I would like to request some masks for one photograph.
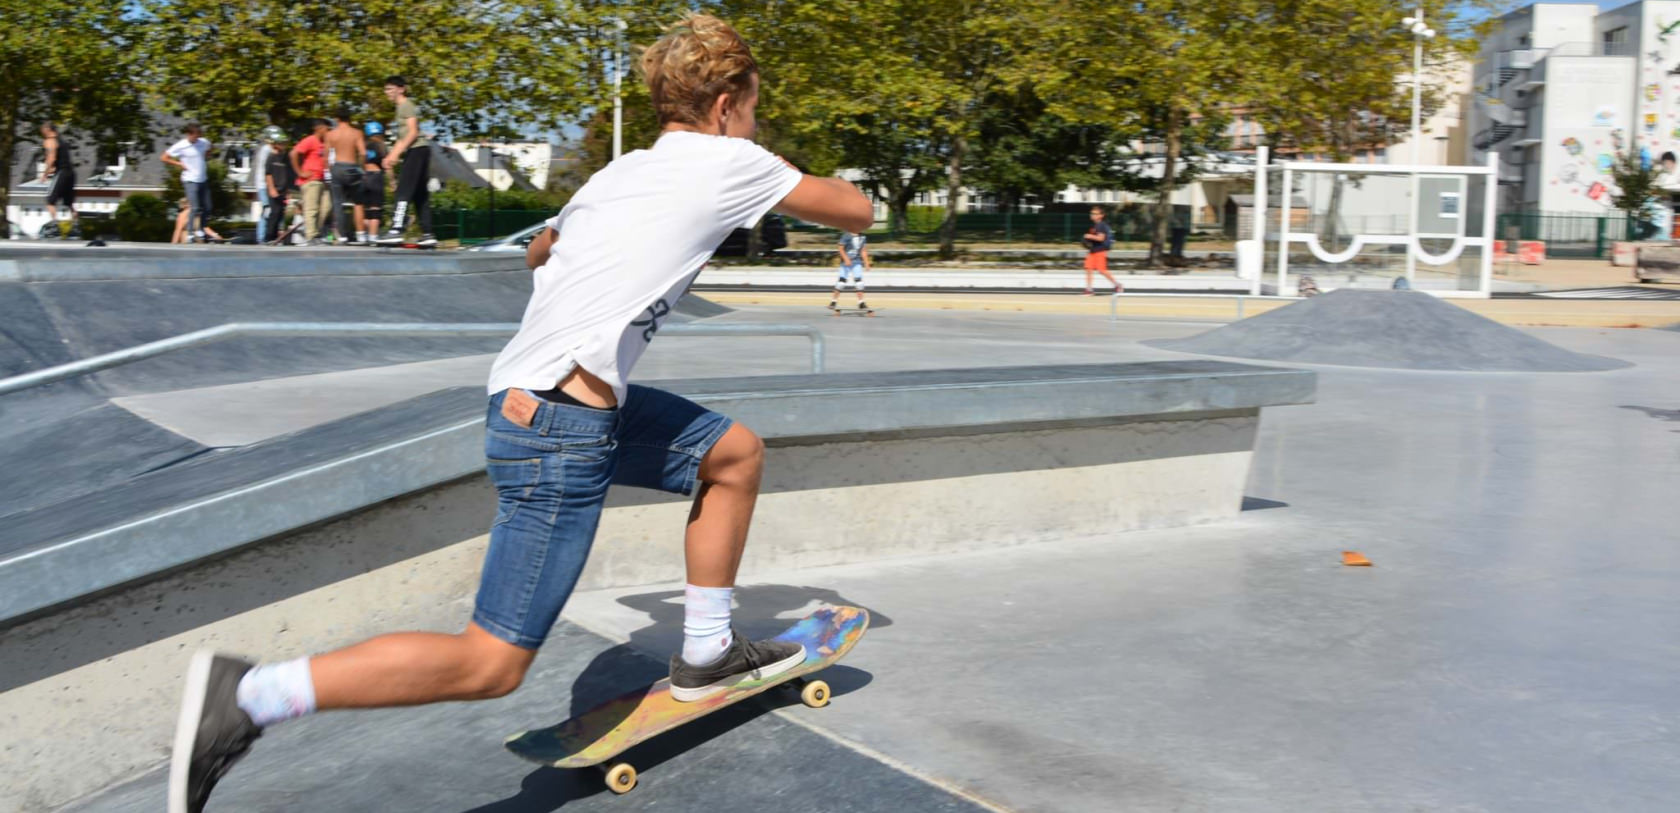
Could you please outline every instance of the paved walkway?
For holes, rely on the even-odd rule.
[[[871,291],[866,300],[885,318],[895,311],[987,311],[999,313],[1048,313],[1105,315],[1116,305],[1121,318],[1214,321],[1231,321],[1241,315],[1251,316],[1291,304],[1292,300],[1226,297],[1188,297],[1165,295],[1123,295],[1113,304],[1107,295],[1087,297],[1064,293],[906,293]],[[1663,327],[1680,322],[1680,300],[1450,299],[1451,303],[1505,324],[1520,326],[1624,327]],[[817,292],[706,291],[705,297],[732,306],[809,306],[815,314],[828,303],[828,294]]]

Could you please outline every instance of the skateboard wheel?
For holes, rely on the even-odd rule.
[[[814,680],[805,684],[801,690],[800,695],[802,702],[807,706],[813,708],[820,708],[828,705],[830,697],[830,690],[828,684],[821,680]]]
[[[637,785],[637,772],[630,764],[621,762],[613,764],[604,771],[606,785],[608,789],[617,794],[626,794]]]

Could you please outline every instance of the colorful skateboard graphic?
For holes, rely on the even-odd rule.
[[[869,624],[869,613],[860,607],[822,607],[775,638],[780,641],[799,642],[806,650],[806,659],[793,669],[764,681],[755,681],[695,702],[679,702],[670,695],[668,677],[647,687],[636,689],[556,726],[515,734],[504,745],[523,759],[559,768],[600,767],[608,787],[616,793],[627,793],[638,783],[635,769],[627,762],[608,762],[625,750],[662,733],[780,685],[792,683],[800,688],[801,701],[816,709],[829,703],[830,689],[824,681],[803,678],[838,661],[859,641]]]

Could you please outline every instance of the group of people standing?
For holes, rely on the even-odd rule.
[[[397,105],[394,138],[388,145],[382,123],[369,121],[358,128],[347,109],[337,110],[333,121],[312,119],[310,133],[288,149],[284,132],[275,126],[265,129],[253,176],[264,214],[258,225],[258,243],[281,242],[299,227],[282,229],[289,201],[296,197],[302,209],[301,229],[307,245],[323,245],[326,233],[334,234],[336,244],[402,245],[411,220],[418,220],[421,235],[416,244],[435,247],[429,199],[430,141],[419,131],[420,108],[407,95],[407,80],[394,75],[386,79],[383,91]],[[398,166],[395,210],[388,224],[384,221],[386,172]]]

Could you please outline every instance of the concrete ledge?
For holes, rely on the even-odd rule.
[[[332,455],[266,459],[256,452],[145,475],[113,497],[102,513],[67,518],[53,506],[13,523],[9,540],[0,545],[0,621],[15,619],[399,496],[477,473],[482,467],[482,393],[466,388],[385,410],[403,431],[379,433],[376,426],[303,433],[266,444],[270,448],[313,441],[335,450]],[[1241,410],[1311,401],[1314,373],[1211,361],[1123,364],[757,377],[661,382],[662,386],[733,417],[758,431],[770,445],[787,446],[863,439],[937,436],[1104,424],[1152,416]],[[177,488],[182,477],[196,477],[196,486]]]
[[[517,253],[407,250],[366,247],[313,248],[307,247],[217,246],[178,247],[165,244],[116,244],[95,248],[73,245],[0,245],[0,282],[45,282],[156,279],[267,278],[304,276],[419,275],[524,270],[524,255]]]
[[[0,775],[0,795],[25,811],[54,809],[166,760],[181,670],[188,651],[206,645],[275,659],[317,652],[395,629],[459,629],[468,619],[495,501],[479,460],[481,437],[482,392],[469,389],[430,395],[435,423],[406,437],[387,435],[139,519],[44,547],[0,564],[0,599],[53,602],[33,579],[60,591],[106,582],[106,589],[76,597],[59,592],[57,605],[0,629],[0,747],[10,769]],[[669,381],[666,386],[759,427],[768,440],[766,475],[741,578],[774,569],[973,550],[1217,521],[1239,512],[1263,406],[1311,401],[1316,376],[1308,372],[1201,361],[1194,362]],[[688,498],[622,487],[612,491],[579,590],[621,587],[680,579]],[[331,438],[370,434],[349,424]],[[213,483],[216,471],[203,468],[191,476]],[[379,502],[374,496],[404,488],[411,492]]]

